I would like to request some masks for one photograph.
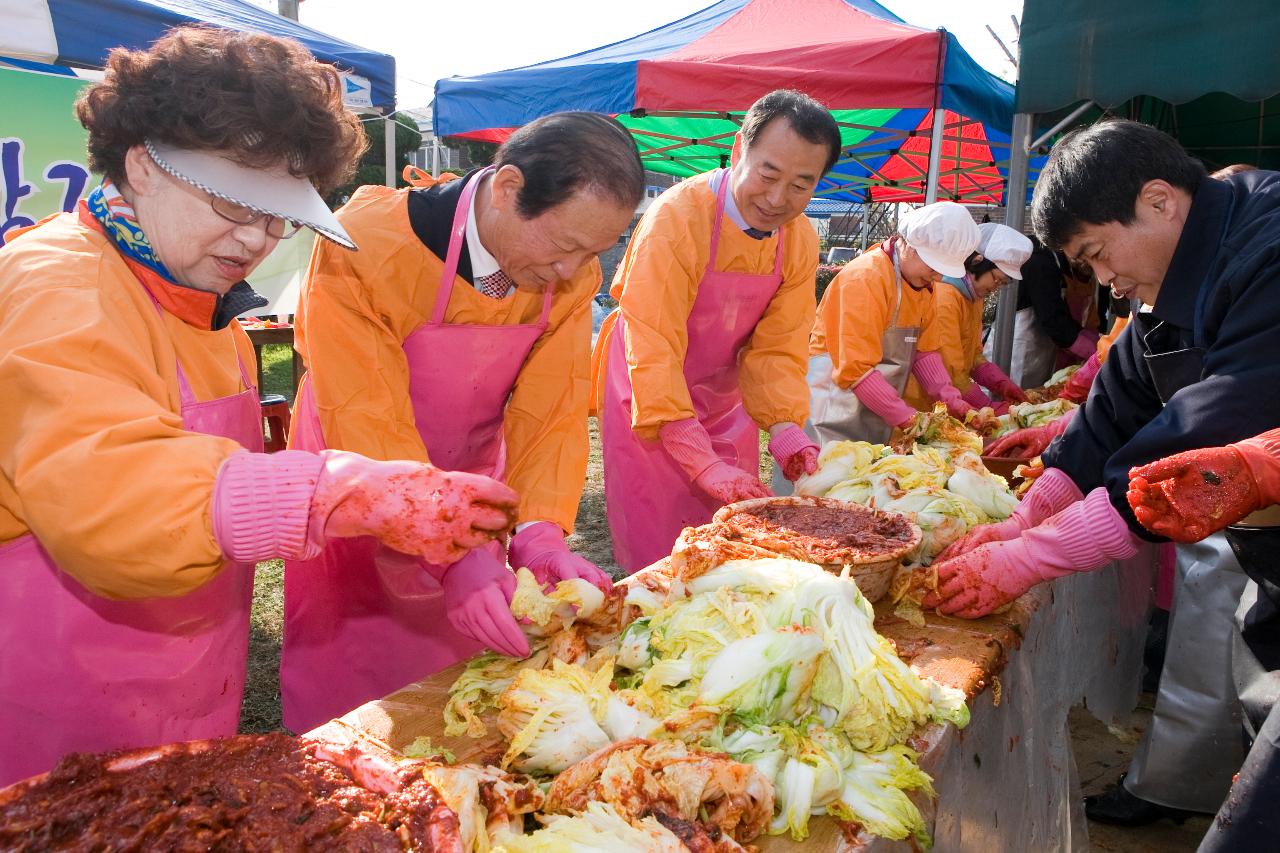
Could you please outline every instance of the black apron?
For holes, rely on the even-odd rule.
[[[1228,796],[1199,849],[1203,853],[1235,853],[1280,849],[1280,713],[1275,709],[1280,690],[1280,556],[1280,527],[1233,525],[1224,532],[1245,573],[1254,581],[1246,589],[1236,614],[1238,631],[1232,651],[1232,668],[1244,716],[1244,726],[1253,743]]]
[[[1194,345],[1191,332],[1174,327],[1158,319],[1149,313],[1135,312],[1132,321],[1135,325],[1135,331],[1142,339],[1144,350],[1143,356],[1152,378],[1153,384],[1162,404],[1167,404],[1174,394],[1183,388],[1200,381],[1203,377],[1205,349]]]

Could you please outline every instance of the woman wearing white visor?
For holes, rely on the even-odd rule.
[[[1005,225],[993,223],[979,225],[980,238],[977,250],[964,261],[965,274],[959,277],[945,276],[934,294],[935,321],[937,328],[937,350],[954,387],[959,390],[964,401],[977,408],[993,407],[997,414],[1006,413],[1010,403],[1026,402],[1026,394],[1000,368],[983,357],[982,319],[985,299],[1012,281],[1021,280],[1020,269],[1033,252],[1033,242],[1025,235]],[[933,405],[913,377],[905,399],[918,409],[927,410]],[[1002,402],[995,403],[983,388],[997,396]]]
[[[824,293],[810,340],[809,381],[811,412],[806,430],[820,445],[833,440],[859,440],[885,444],[895,427],[907,427],[918,413],[902,399],[910,376],[915,376],[929,397],[943,401],[954,416],[962,419],[974,409],[951,383],[938,352],[938,329],[935,321],[933,289],[944,275],[960,277],[965,273],[964,262],[979,244],[979,229],[964,206],[941,201],[912,211],[901,218],[897,234],[845,265]]]
[[[447,563],[506,529],[514,512],[515,494],[485,477],[445,473],[423,463],[377,462],[344,452],[264,454],[259,397],[251,381],[252,347],[234,316],[267,303],[243,281],[278,242],[303,226],[354,250],[319,194],[342,182],[365,145],[357,120],[342,108],[340,77],[292,41],[208,29],[173,30],[145,52],[113,51],[104,81],[82,94],[76,111],[89,132],[89,164],[106,179],[75,211],[51,217],[21,233],[9,231],[0,258],[0,573],[6,579],[0,618],[0,786],[48,769],[63,755],[235,734],[244,683],[253,567],[260,559],[315,555],[330,537],[375,536],[398,549]]]

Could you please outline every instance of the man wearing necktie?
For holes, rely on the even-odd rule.
[[[800,430],[809,409],[805,377],[807,336],[814,320],[818,237],[802,214],[820,180],[840,156],[840,133],[828,110],[799,92],[780,90],[765,95],[749,109],[733,142],[731,166],[693,177],[666,191],[646,212],[617,271],[611,292],[621,306],[601,331],[594,356],[595,396],[602,434],[607,508],[617,562],[631,573],[666,555],[683,526],[704,524],[722,504],[771,494],[759,479],[759,430],[770,432],[770,451],[790,480],[816,469],[818,448]]]
[[[286,616],[280,676],[285,726],[299,732],[483,650],[526,657],[529,647],[508,606],[515,584],[511,568],[528,567],[543,584],[579,576],[607,588],[609,577],[565,546],[585,480],[592,300],[602,279],[597,254],[615,244],[643,195],[643,171],[632,138],[617,122],[596,113],[558,113],[516,130],[497,152],[494,165],[456,180],[400,190],[366,185],[336,214],[349,232],[360,236],[361,253],[339,253],[317,246],[298,311],[298,347],[309,368],[297,402],[291,447],[357,449],[375,459],[429,460],[443,469],[485,473],[508,483],[519,495],[518,522],[508,547],[479,547],[451,566],[429,565],[368,540],[328,549],[318,559],[285,564]]]

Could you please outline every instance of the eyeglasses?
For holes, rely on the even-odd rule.
[[[251,225],[266,216],[266,234],[277,239],[290,239],[303,227],[301,223],[260,212],[251,208],[210,194],[210,204],[215,213],[227,220],[240,225]]]

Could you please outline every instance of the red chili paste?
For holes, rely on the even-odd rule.
[[[783,540],[790,546],[800,549],[816,562],[837,564],[854,559],[863,560],[890,553],[910,543],[913,537],[910,523],[903,516],[860,509],[805,505],[769,504],[756,509],[735,513],[726,522],[741,531],[748,542],[768,539]]]
[[[443,803],[437,790],[423,779],[414,780],[398,793],[380,794],[361,787],[337,766],[317,758],[297,738],[278,734],[228,738],[203,751],[179,751],[125,770],[108,769],[121,753],[68,755],[43,779],[12,801],[0,805],[0,849],[8,851],[106,851],[129,850],[228,851],[431,851],[430,823],[457,819],[448,810],[432,815]]]

